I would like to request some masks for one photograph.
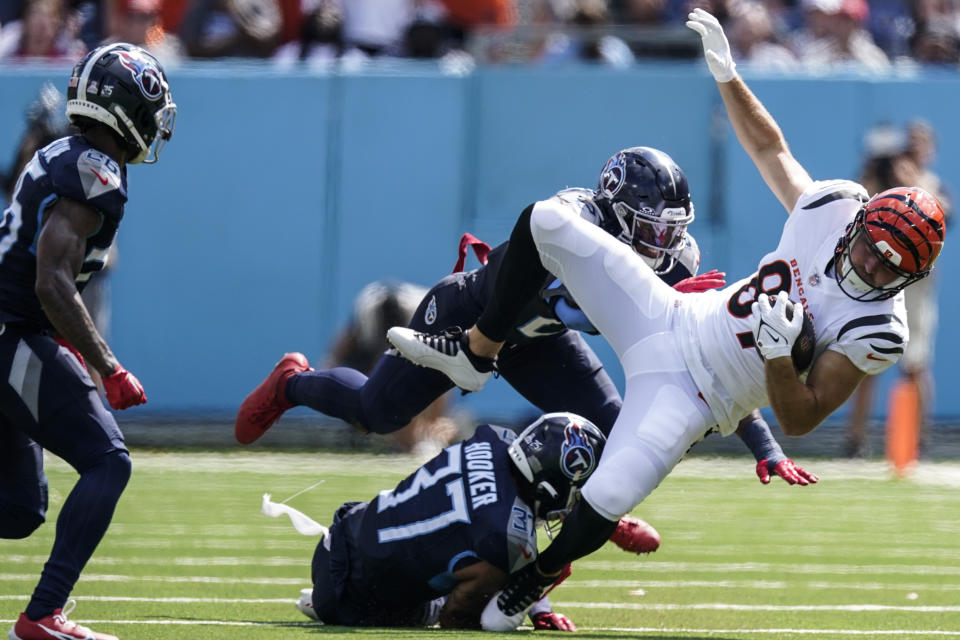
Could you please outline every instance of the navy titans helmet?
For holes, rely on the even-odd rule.
[[[559,412],[545,414],[524,429],[509,447],[508,453],[520,473],[532,486],[534,516],[540,521],[547,523],[560,521],[572,508],[579,496],[579,490],[596,468],[606,440],[602,432],[589,420],[572,413]]]
[[[670,156],[663,152],[649,147],[631,147],[617,152],[605,164],[598,182],[595,198],[602,212],[601,226],[609,233],[630,246],[658,273],[665,273],[673,267],[676,255],[682,248],[687,226],[694,220],[694,211],[687,180],[683,172]]]
[[[160,63],[149,53],[140,47],[125,43],[115,43],[98,47],[86,55],[74,68],[68,83],[66,114],[72,123],[82,128],[85,121],[96,121],[109,127],[122,139],[130,151],[129,164],[156,162],[161,148],[172,137],[177,108],[172,99],[168,82]]]

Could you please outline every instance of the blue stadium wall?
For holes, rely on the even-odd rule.
[[[692,229],[704,250],[703,266],[724,269],[731,279],[751,274],[764,252],[775,245],[786,215],[735,140],[723,116],[715,86],[702,66],[645,65],[625,71],[579,67],[482,69],[466,75],[446,75],[432,65],[396,64],[347,73],[287,72],[264,66],[219,63],[173,69],[170,74],[179,111],[175,136],[158,165],[130,168],[130,201],[119,238],[119,259],[112,277],[112,344],[120,360],[142,379],[151,401],[135,413],[231,412],[285,351],[300,350],[320,365],[334,335],[348,319],[354,294],[367,282],[387,277],[429,285],[452,269],[459,235],[467,230],[494,244],[504,240],[522,207],[565,186],[592,186],[605,159],[622,146],[649,145],[666,149],[688,173],[698,214]],[[939,131],[940,153],[934,168],[951,184],[960,173],[960,129],[955,114],[960,78],[954,74],[913,74],[881,78],[856,76],[776,77],[746,72],[751,85],[782,126],[795,154],[815,178],[857,178],[864,132],[873,124],[925,117]],[[949,291],[960,257],[951,245],[940,261],[941,321],[938,343],[936,416],[942,421],[960,415],[953,357],[960,352],[960,341],[949,320],[960,312],[960,299]],[[64,68],[0,69],[0,162],[6,162],[23,130],[23,111],[45,80],[64,86]],[[493,381],[483,393],[456,400],[482,416],[514,415],[531,410],[503,381]],[[592,341],[618,381],[623,379],[616,360],[601,339]]]

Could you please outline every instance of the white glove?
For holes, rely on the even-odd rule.
[[[688,16],[686,26],[701,36],[707,64],[710,71],[718,83],[725,83],[731,81],[736,75],[735,66],[728,41],[719,22],[713,15],[702,9],[696,8]]]
[[[761,294],[757,301],[753,303],[751,309],[753,316],[753,331],[756,345],[763,358],[767,360],[786,356],[790,357],[793,344],[802,331],[804,313],[799,306],[794,306],[792,319],[787,320],[786,309],[790,303],[789,296],[785,291],[781,291],[776,298],[775,303],[771,306],[769,298],[766,294]]]

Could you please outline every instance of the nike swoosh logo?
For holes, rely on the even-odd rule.
[[[528,559],[531,558],[532,554],[526,550],[525,546],[521,545],[520,549],[524,557]]]
[[[48,633],[49,633],[52,638],[56,638],[58,640],[76,640],[77,637],[72,635],[68,635],[49,628],[43,625],[39,624],[36,626],[38,626]]]
[[[884,358],[881,358],[876,356],[872,353],[868,353],[866,358],[873,360],[883,362],[887,362],[888,360]]]
[[[91,169],[91,170],[104,186],[108,184],[108,180],[104,177],[99,174],[95,169]]]

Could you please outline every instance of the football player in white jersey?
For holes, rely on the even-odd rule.
[[[699,9],[690,14],[689,27],[701,35],[709,68],[716,79],[736,135],[789,215],[778,246],[760,261],[757,273],[718,291],[682,294],[658,280],[632,240],[647,222],[645,213],[618,202],[619,173],[614,166],[602,183],[624,227],[621,234],[592,225],[554,197],[537,203],[522,214],[512,234],[493,303],[459,342],[443,342],[432,336],[394,334],[391,341],[409,359],[456,377],[466,370],[492,370],[505,328],[524,287],[536,287],[543,268],[559,277],[619,357],[626,377],[624,403],[597,469],[582,489],[583,499],[565,520],[560,533],[529,568],[516,574],[483,614],[484,629],[512,629],[564,565],[601,547],[621,516],[635,507],[660,483],[692,444],[714,427],[726,436],[753,407],[770,405],[787,435],[807,434],[846,400],[864,376],[879,373],[897,361],[907,340],[902,288],[929,275],[945,237],[941,204],[920,188],[900,187],[869,197],[859,184],[841,180],[815,182],[791,154],[780,128],[736,72],[724,32],[715,17]],[[807,373],[798,372],[790,355],[807,313],[816,329],[815,358]],[[787,315],[791,302],[806,312]]]

